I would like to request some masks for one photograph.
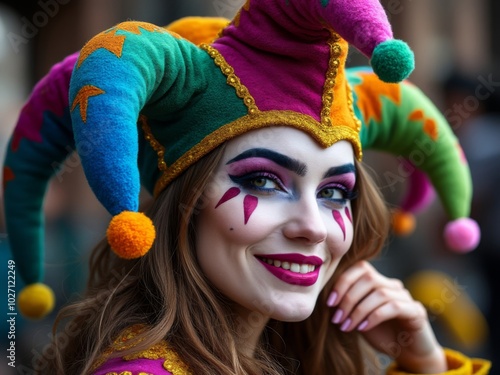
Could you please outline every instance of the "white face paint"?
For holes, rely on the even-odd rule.
[[[306,134],[296,129],[287,127],[274,127],[253,131],[232,140],[228,143],[221,161],[207,190],[204,208],[196,218],[196,251],[201,268],[216,288],[233,301],[242,314],[258,312],[266,317],[286,321],[297,321],[305,319],[312,313],[319,293],[333,274],[341,258],[351,246],[353,235],[350,199],[353,195],[356,178],[353,149],[349,142],[341,141],[326,149],[322,148]]]

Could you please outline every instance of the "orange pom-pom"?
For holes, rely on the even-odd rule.
[[[124,211],[113,217],[107,229],[107,235],[108,241],[113,251],[120,257],[126,259],[133,259],[138,258],[146,254],[153,244],[155,237],[155,229],[151,219],[142,213],[129,211]]]
[[[399,210],[393,211],[392,220],[392,225],[393,231],[396,235],[401,236],[405,236],[410,235],[414,231],[416,224],[414,215],[408,212],[406,212]]]

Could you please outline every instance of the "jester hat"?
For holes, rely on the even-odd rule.
[[[340,140],[350,141],[359,161],[363,150],[369,148],[387,151],[406,159],[425,174],[436,190],[450,218],[445,234],[448,243],[454,250],[465,251],[474,248],[479,240],[479,228],[468,216],[471,196],[471,187],[468,167],[455,137],[442,115],[423,93],[405,80],[413,69],[413,54],[405,43],[394,39],[385,13],[378,0],[249,0],[212,41],[198,45],[169,30],[147,23],[133,21],[122,23],[95,36],[76,54],[69,57],[36,87],[20,117],[7,154],[4,171],[4,195],[9,237],[20,271],[27,284],[42,282],[41,264],[43,260],[41,206],[47,181],[53,173],[54,160],[61,164],[68,155],[67,146],[76,148],[89,184],[99,200],[113,217],[106,233],[110,246],[118,256],[128,259],[141,257],[150,249],[156,235],[151,220],[138,211],[141,185],[156,197],[173,180],[208,153],[226,141],[252,130],[273,126],[290,126],[304,131],[325,148]],[[371,68],[345,68],[349,44],[354,45],[370,59]],[[423,201],[424,194],[419,189],[411,191],[413,204]],[[67,97],[70,66],[69,101]]]

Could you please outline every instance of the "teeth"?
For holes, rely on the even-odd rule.
[[[270,265],[272,265],[276,267],[280,267],[286,270],[290,270],[292,272],[297,273],[304,274],[315,271],[315,266],[310,264],[305,264],[291,263],[286,261],[274,260],[267,258],[261,258],[261,260],[262,260]]]

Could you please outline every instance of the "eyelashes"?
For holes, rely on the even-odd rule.
[[[240,186],[245,189],[259,192],[264,193],[283,192],[287,191],[283,183],[279,177],[272,173],[266,172],[254,172],[246,174],[239,176],[229,174],[229,176],[232,181]]]
[[[322,188],[320,190],[318,193],[318,198],[330,200],[336,202],[342,203],[348,201],[356,199],[359,191],[347,188],[345,185],[339,184],[335,184],[333,185],[329,185]]]
[[[292,189],[287,189],[282,181],[282,179],[272,172],[262,171],[257,171],[240,175],[228,174],[231,180],[245,190],[265,194],[293,194]],[[319,189],[317,193],[317,198],[329,203],[342,205],[348,203],[346,202],[357,198],[358,194],[357,190],[349,187],[353,182],[344,183],[340,180],[339,182],[326,184]]]

